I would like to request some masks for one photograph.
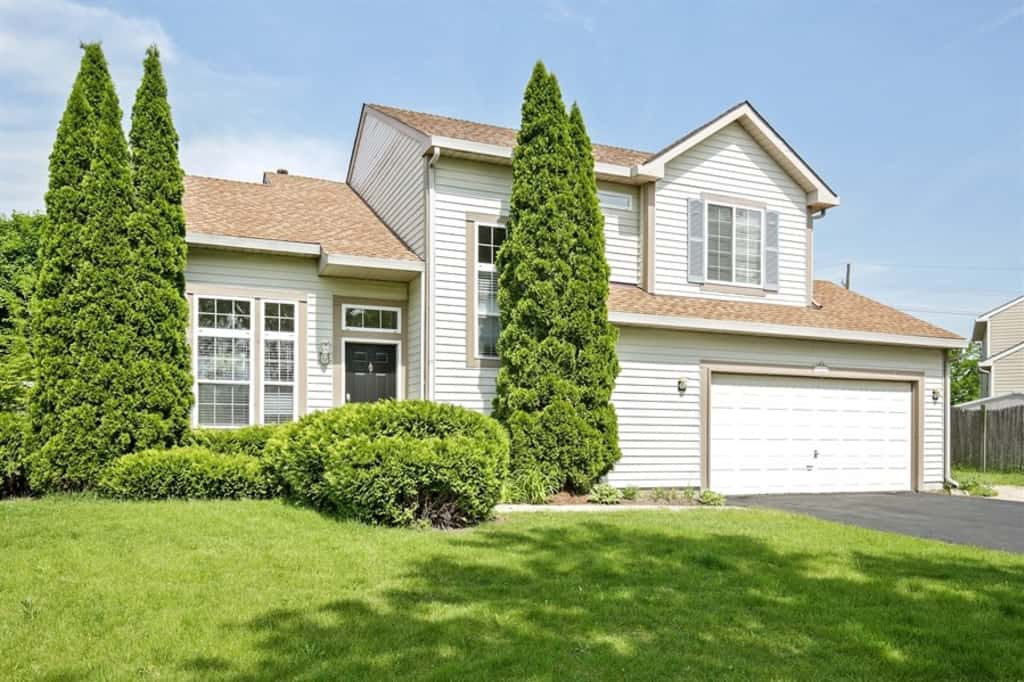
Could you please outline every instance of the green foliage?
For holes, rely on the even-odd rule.
[[[634,501],[639,498],[640,492],[638,488],[634,486],[627,486],[621,490],[623,499],[629,501]]]
[[[599,483],[592,487],[589,497],[589,502],[600,504],[619,504],[624,496],[623,492],[615,487],[605,483]]]
[[[710,489],[704,489],[695,497],[696,501],[702,505],[711,506],[723,506],[725,503],[725,496]]]
[[[980,376],[978,368],[978,363],[980,359],[981,345],[977,343],[973,343],[962,349],[949,350],[950,391],[950,404],[955,405],[975,400],[980,398]]]
[[[30,398],[31,437],[30,482],[35,490],[78,490],[93,486],[106,461],[136,450],[177,444],[185,432],[191,400],[182,287],[184,240],[180,208],[181,173],[176,154],[177,141],[166,104],[166,94],[155,51],[147,55],[146,72],[133,116],[133,156],[121,128],[121,110],[100,45],[88,43],[58,131],[50,159],[50,185],[46,197],[48,219],[40,238],[38,275],[30,307],[32,351],[37,377]]]
[[[591,147],[578,107],[567,117],[557,80],[538,62],[525,91],[521,124],[513,157],[513,179],[507,238],[498,254],[499,286],[498,296],[502,328],[497,345],[502,362],[498,375],[493,414],[507,426],[511,435],[513,471],[534,470],[556,486],[584,492],[618,460],[617,421],[609,399],[619,367],[615,355],[616,329],[607,321],[608,267],[604,254],[603,220],[597,201]]]
[[[190,431],[184,438],[184,444],[204,447],[216,453],[232,455],[241,454],[257,457],[262,457],[269,439],[281,427],[270,425],[256,425],[235,429],[198,429]]]
[[[245,455],[222,455],[201,447],[192,446],[167,449],[153,449],[130,454],[117,459],[106,466],[100,478],[98,487],[101,495],[122,499],[155,499],[178,498],[206,499],[219,498],[259,498],[268,496],[269,487],[263,467],[258,459]]]
[[[958,480],[960,488],[972,496],[989,497],[997,496],[996,490],[986,481],[980,477],[970,476],[966,476]]]
[[[27,425],[27,421],[24,412],[0,412],[0,498],[28,493],[24,445],[24,436]]]
[[[507,503],[545,504],[558,489],[557,484],[553,484],[550,478],[546,478],[537,468],[528,468],[512,472],[503,484],[501,500]]]
[[[157,48],[151,45],[146,52],[143,76],[132,111],[132,124],[129,136],[136,206],[129,224],[129,231],[136,254],[138,274],[136,283],[139,309],[145,313],[138,318],[137,360],[135,368],[138,409],[145,416],[149,433],[138,445],[145,446],[154,442],[179,443],[187,430],[193,398],[189,348],[187,342],[188,309],[184,293],[186,252],[184,212],[182,208],[183,174],[178,157],[178,135],[174,126]]]
[[[376,524],[406,526],[426,522],[439,527],[462,527],[489,518],[508,471],[508,437],[497,422],[481,414],[455,406],[424,401],[387,401],[367,404],[354,404],[305,416],[298,422],[283,426],[267,443],[266,461],[284,495],[319,510]]]
[[[28,304],[34,284],[39,237],[45,218],[43,214],[29,215],[16,213],[8,218],[0,214],[0,412],[21,411],[26,407],[29,386],[33,377],[33,367],[28,341]]]

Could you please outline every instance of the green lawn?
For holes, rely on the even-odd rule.
[[[338,522],[273,501],[117,503],[79,497],[0,502],[0,642],[4,678],[91,679],[533,679],[914,678],[926,680],[1024,678],[1024,557],[896,536],[769,511],[723,510],[589,514],[523,514],[463,532],[390,530]]]
[[[983,483],[989,485],[1003,485],[1024,486],[1024,471],[1003,472],[993,471],[988,471],[982,472],[977,469],[963,467],[959,467],[952,470],[953,478],[958,481],[971,478],[978,480]]]

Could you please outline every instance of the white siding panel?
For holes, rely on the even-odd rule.
[[[657,182],[655,206],[655,289],[658,294],[683,295],[737,300],[741,296],[704,291],[700,285],[687,283],[687,200],[700,198],[704,192],[764,203],[769,209],[780,213],[779,248],[779,290],[753,300],[775,303],[807,305],[806,194],[793,179],[781,169],[741,126],[733,124],[666,165],[664,178]]]
[[[820,360],[830,367],[902,372],[925,373],[924,428],[923,436],[925,453],[924,482],[929,487],[941,486],[944,474],[943,403],[930,400],[931,389],[943,390],[943,367],[941,351],[852,344],[654,330],[626,327],[621,329],[618,351],[622,368],[613,397],[618,415],[623,456],[608,477],[613,486],[700,486],[700,407],[702,362],[723,362],[814,367]],[[679,395],[676,383],[683,377],[687,383],[686,393]]]
[[[423,397],[421,388],[422,370],[422,313],[421,278],[417,278],[408,284],[407,313],[404,322],[406,333],[406,345],[403,349],[407,375],[406,398],[415,399]]]
[[[306,378],[307,389],[306,400],[308,412],[333,407],[333,366],[321,367],[317,352],[321,342],[329,342],[333,346],[339,331],[333,318],[333,296],[404,301],[407,296],[407,285],[403,283],[324,277],[318,276],[318,265],[315,259],[240,253],[211,249],[189,248],[186,270],[186,285],[222,286],[229,290],[244,290],[255,296],[267,296],[277,292],[286,292],[305,299],[307,311]]]
[[[352,168],[350,184],[386,224],[420,257],[424,256],[425,195],[424,172],[421,143],[369,109],[366,114]]]

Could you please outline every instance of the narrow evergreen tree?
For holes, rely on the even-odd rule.
[[[521,124],[513,157],[513,179],[507,237],[498,255],[499,286],[498,297],[502,327],[497,345],[502,362],[494,405],[495,416],[506,424],[511,434],[513,473],[538,473],[552,490],[565,486],[585,492],[617,456],[613,416],[604,387],[615,379],[614,332],[606,329],[607,268],[603,252],[602,219],[590,209],[597,209],[592,157],[589,176],[579,168],[580,151],[555,78],[539,61],[525,90]],[[589,177],[593,207],[580,199]],[[610,340],[613,363],[602,364]]]
[[[188,311],[184,295],[186,251],[184,214],[182,209],[183,175],[178,156],[178,135],[174,127],[158,50],[152,45],[146,51],[143,76],[132,111],[132,124],[129,136],[135,193],[135,211],[131,220],[131,237],[137,251],[142,314],[138,319],[140,361],[136,366],[140,413],[148,424],[136,437],[138,447],[178,443],[187,429],[192,399],[192,383],[187,335]]]
[[[39,273],[31,307],[31,342],[37,373],[30,403],[31,440],[30,481],[34,490],[75,490],[91,486],[104,462],[133,449],[141,424],[136,411],[135,373],[138,310],[135,256],[127,228],[134,201],[128,148],[121,126],[121,110],[100,45],[88,43],[50,156],[50,186],[45,199],[49,218],[41,239]]]

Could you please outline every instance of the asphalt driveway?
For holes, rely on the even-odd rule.
[[[762,507],[806,514],[828,520],[879,530],[967,545],[972,545],[1020,553],[1024,553],[1024,503],[998,500],[925,493],[854,493],[850,494],[806,494],[729,497],[729,505]]]

